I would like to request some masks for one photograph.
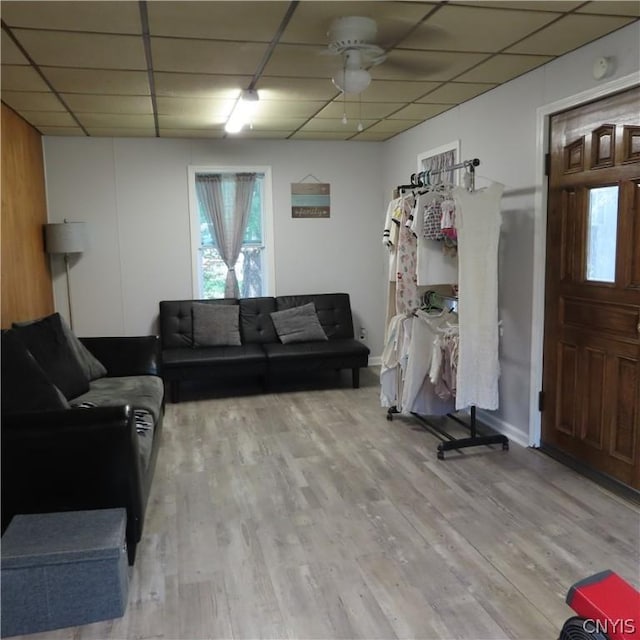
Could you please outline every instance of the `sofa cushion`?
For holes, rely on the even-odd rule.
[[[318,317],[325,333],[330,340],[337,338],[354,338],[353,322],[349,294],[345,293],[333,293],[329,294],[296,295],[286,296],[280,296],[276,298],[276,306],[278,311],[306,304],[310,302],[314,303]]]
[[[91,382],[89,391],[74,399],[72,406],[89,403],[99,406],[119,406],[128,404],[134,409],[144,409],[153,415],[154,421],[158,419],[161,413],[164,388],[162,378],[155,376],[144,375],[140,376],[111,377],[103,378]]]
[[[250,344],[231,347],[205,347],[197,349],[186,348],[180,349],[169,349],[163,351],[163,364],[166,369],[185,366],[206,366],[210,364],[219,364],[260,363],[266,360],[265,354],[260,345]]]
[[[239,305],[218,305],[198,303],[194,302],[192,309],[193,333],[193,344],[194,348],[206,346],[241,346],[239,327]]]
[[[275,298],[271,297],[258,297],[254,298],[245,298],[239,300],[240,313],[240,325],[242,344],[254,344],[275,343],[279,342],[270,314],[276,310]]]
[[[304,305],[271,313],[271,317],[277,334],[283,344],[318,341],[326,341],[327,337],[319,321],[313,302]]]
[[[72,399],[89,390],[89,380],[73,352],[62,327],[60,315],[56,313],[30,324],[14,326],[14,330],[26,346],[52,383],[58,387],[67,399]]]
[[[313,358],[319,359],[342,358],[363,358],[363,364],[358,366],[366,366],[369,350],[366,346],[354,339],[337,339],[333,340],[290,344],[269,344],[263,346],[269,362],[289,360],[303,360]]]
[[[63,409],[69,408],[69,404],[60,390],[54,385],[13,329],[2,332],[1,351],[1,392],[2,412],[6,414],[18,412]]]
[[[160,336],[163,349],[174,348],[189,347],[193,345],[193,338],[192,307],[193,303],[214,304],[238,304],[238,299],[215,299],[211,300],[180,300],[162,301],[159,303],[160,317]]]

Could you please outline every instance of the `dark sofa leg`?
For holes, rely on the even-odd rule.
[[[359,387],[359,368],[353,368],[352,371],[352,385],[354,389],[360,388]]]
[[[170,383],[170,387],[171,399],[172,403],[179,403],[180,401],[179,384],[179,380],[172,380]]]

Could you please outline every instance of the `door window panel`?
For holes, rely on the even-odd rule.
[[[608,186],[589,189],[589,206],[587,224],[587,248],[586,279],[590,281],[607,282],[611,283],[615,282],[616,247],[617,235],[618,205],[618,186]]]

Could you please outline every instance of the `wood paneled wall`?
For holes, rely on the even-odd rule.
[[[54,312],[53,290],[48,258],[44,251],[43,226],[47,221],[43,156],[41,135],[12,110],[2,104],[1,129],[1,326],[6,329],[12,322],[36,318]]]

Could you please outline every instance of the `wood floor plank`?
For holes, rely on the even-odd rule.
[[[378,378],[374,369],[362,372],[360,389],[353,390],[346,377],[332,376],[315,389],[301,381],[298,387],[281,385],[272,393],[256,393],[255,388],[222,397],[213,387],[187,392],[182,404],[167,404],[164,431],[142,537],[131,576],[128,608],[123,618],[26,637],[22,640],[186,640],[202,638],[349,638],[492,639],[534,640],[556,638],[564,620],[574,613],[563,601],[572,582],[609,568],[640,587],[640,507],[604,490],[542,453],[512,444],[509,452],[486,448],[436,458],[437,438],[408,417],[397,416],[390,422],[379,404]]]

